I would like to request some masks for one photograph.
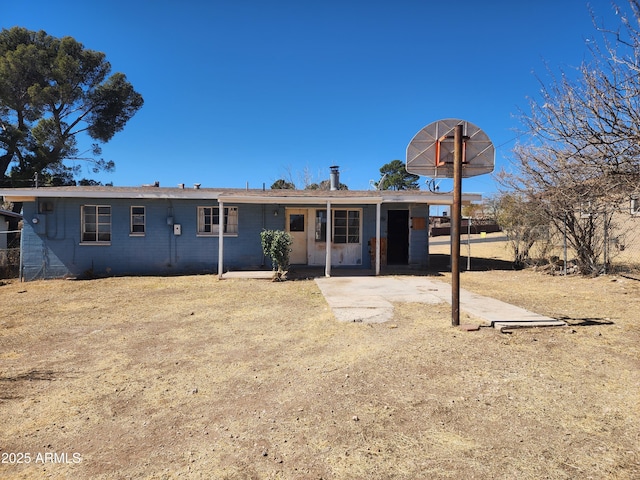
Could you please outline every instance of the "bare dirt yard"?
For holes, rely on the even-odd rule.
[[[468,333],[451,327],[449,305],[397,304],[393,321],[381,324],[337,323],[313,279],[274,283],[264,280],[224,279],[208,276],[113,278],[85,281],[12,282],[0,286],[0,456],[0,478],[153,479],[192,478],[219,479],[640,479],[640,282],[620,277],[553,277],[536,271],[464,272],[461,286],[549,315],[567,319],[569,327],[513,330],[509,335],[490,328]]]

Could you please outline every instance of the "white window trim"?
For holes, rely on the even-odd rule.
[[[204,208],[212,208],[212,217],[215,210],[219,210],[219,206],[215,205],[213,206],[197,206],[196,236],[201,237],[215,237],[219,236],[219,223],[212,223],[210,232],[201,231],[204,219]],[[224,237],[238,237],[238,206],[230,206],[224,205],[224,209],[228,212],[226,216],[226,222],[227,230],[232,226],[234,231],[228,231],[223,234]],[[219,211],[218,213],[218,219],[220,219]],[[231,219],[233,221],[229,223]]]
[[[362,245],[363,219],[363,208],[331,208],[331,240],[332,246],[341,245]],[[351,243],[347,241],[348,242],[342,243],[336,243],[335,238],[335,233],[336,229],[335,222],[336,217],[335,214],[336,211],[344,211],[348,212],[352,211],[359,211],[359,223],[358,227],[359,233],[359,241]],[[319,240],[315,240],[316,244],[326,243],[326,237]],[[314,213],[314,223],[317,218],[317,211],[326,211],[326,209],[317,209]],[[349,231],[347,225],[347,240],[349,236]],[[315,230],[316,226],[314,224],[314,239],[315,237]],[[347,221],[348,219],[348,213],[347,214]]]
[[[146,207],[141,205],[131,205],[130,208],[130,227],[129,236],[134,237],[144,237],[146,234],[146,218],[147,220],[146,211]],[[143,215],[143,222],[142,224],[143,228],[143,232],[134,232],[133,229],[134,224],[133,221],[134,217],[133,210],[135,208],[140,208],[144,209]],[[135,215],[138,216],[140,215]]]
[[[362,209],[358,208],[338,208],[336,209],[332,209],[332,244],[337,245],[362,245]],[[346,225],[345,242],[336,242],[336,218],[335,211],[345,211],[347,224]],[[349,220],[349,213],[349,212],[358,211],[358,242],[349,242],[350,233]]]
[[[111,205],[85,204],[87,205],[81,205],[80,212],[81,219],[80,245],[87,246],[107,246],[111,245],[111,241],[113,233],[112,228],[113,223],[112,220],[112,214],[113,216]],[[99,208],[104,207],[109,207],[109,241],[103,241],[95,240],[97,241],[87,240],[83,239],[85,231],[85,207],[94,207],[96,216],[96,236],[97,236],[99,227],[98,216],[98,212]]]

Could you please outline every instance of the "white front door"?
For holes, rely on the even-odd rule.
[[[292,238],[292,245],[290,255],[290,264],[308,264],[307,255],[307,209],[300,209],[286,208],[286,229],[290,234]]]

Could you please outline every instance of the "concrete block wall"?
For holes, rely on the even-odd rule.
[[[218,269],[218,236],[197,236],[198,206],[218,206],[216,201],[156,199],[108,199],[42,198],[35,202],[25,202],[23,206],[24,224],[22,236],[23,276],[24,280],[90,275],[164,275],[190,273],[216,273]],[[285,206],[234,204],[230,202],[223,205],[238,207],[238,235],[224,236],[224,270],[272,268],[270,260],[263,257],[260,236],[262,229],[285,229]],[[81,239],[81,205],[111,205],[111,241],[109,245],[82,244]],[[334,208],[362,208],[362,268],[372,268],[368,241],[376,235],[376,205],[341,205]],[[428,229],[419,230],[411,229],[409,259],[411,265],[428,265]],[[145,236],[130,235],[130,210],[132,206],[145,206]],[[382,205],[381,237],[386,235],[386,213],[388,209],[409,208],[411,217],[421,216],[428,217],[428,205],[388,205]],[[174,235],[173,224],[181,224],[181,235]],[[38,208],[42,202],[48,202],[50,209]],[[173,223],[167,221],[170,216]]]
[[[218,272],[218,236],[197,236],[197,210],[199,206],[218,206],[215,201],[151,199],[39,199],[52,203],[52,211],[39,213],[38,202],[27,202],[22,206],[25,217],[23,233],[23,275],[26,280],[88,275],[165,274]],[[261,268],[264,264],[260,236],[262,229],[284,229],[284,208],[278,216],[273,216],[274,206],[224,204],[238,207],[238,234],[224,237],[224,269]],[[81,244],[81,205],[111,205],[111,241],[109,245]],[[130,206],[145,206],[145,236],[130,235]],[[182,235],[174,235],[173,224],[181,224]],[[172,218],[172,224],[166,220]]]

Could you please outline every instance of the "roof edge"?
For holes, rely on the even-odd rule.
[[[205,188],[199,189],[185,189],[173,187],[99,187],[61,187],[15,188],[0,189],[0,193],[7,201],[18,202],[32,202],[39,198],[145,199],[173,199],[216,200],[226,202],[280,204],[324,204],[328,202],[335,204],[347,204],[418,203],[437,205],[451,205],[454,197],[450,194],[442,194],[424,191],[354,190],[321,191],[317,190],[298,190],[222,189]],[[462,201],[465,203],[482,201],[482,195],[477,193],[462,193]]]

